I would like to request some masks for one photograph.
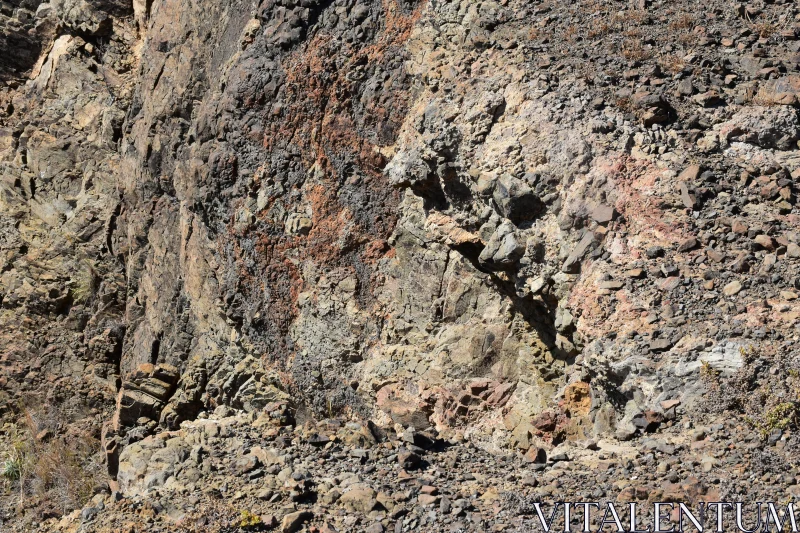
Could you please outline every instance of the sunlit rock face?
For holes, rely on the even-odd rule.
[[[678,417],[710,412],[745,415],[767,434],[763,413],[792,401],[792,368],[797,367],[798,272],[800,241],[797,195],[800,91],[796,7],[774,2],[760,9],[720,7],[708,20],[687,19],[664,2],[579,3],[372,0],[154,1],[12,1],[0,8],[0,417],[13,422],[28,408],[37,427],[79,427],[90,436],[113,488],[137,494],[166,484],[195,444],[183,441],[162,454],[157,434],[186,431],[204,435],[207,416],[285,427],[338,419],[363,425],[341,438],[379,442],[372,429],[429,431],[443,439],[469,440],[487,452],[539,460],[543,452],[593,439],[623,442],[674,425]],[[781,32],[741,30],[753,17],[781,20]],[[767,392],[759,368],[779,377]]]

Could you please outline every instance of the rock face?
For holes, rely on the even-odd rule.
[[[789,1],[756,6],[711,1],[703,18],[686,2],[579,2],[571,7],[544,1],[386,0],[140,1],[13,0],[0,8],[0,416],[11,424],[0,437],[0,453],[23,432],[56,431],[53,442],[67,442],[64,428],[80,426],[97,446],[78,463],[104,462],[110,491],[146,500],[163,488],[184,496],[200,489],[200,476],[280,479],[289,500],[305,504],[312,482],[285,472],[285,448],[303,427],[314,428],[309,446],[362,459],[368,449],[388,442],[384,459],[408,476],[438,463],[423,456],[443,441],[548,467],[569,461],[578,442],[589,466],[600,439],[607,449],[669,429],[687,455],[698,450],[677,430],[733,420],[752,425],[775,447],[798,422],[800,215],[796,203],[800,164],[798,7]],[[372,486],[340,485],[326,503],[369,518],[363,530],[439,528],[422,517],[398,522],[400,502]],[[454,492],[442,497],[423,486],[403,497],[477,529],[481,510]],[[269,524],[291,532],[327,520],[325,511],[271,508]],[[51,485],[21,487],[39,499],[12,522],[23,529],[36,514],[55,515]],[[705,474],[720,466],[711,456],[701,461]],[[185,506],[154,511],[178,519]],[[509,497],[506,507],[523,513],[525,505]]]

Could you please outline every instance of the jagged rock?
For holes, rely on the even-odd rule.
[[[486,246],[482,251],[479,257],[481,264],[486,267],[495,270],[504,270],[513,268],[523,256],[525,252],[525,245],[521,243],[515,234],[515,226],[510,222],[503,222],[495,231],[490,238]]]
[[[615,215],[615,210],[612,206],[604,205],[599,205],[592,211],[592,218],[599,224],[606,224],[614,219]]]
[[[742,109],[720,128],[722,138],[728,143],[740,142],[754,145],[764,148],[771,148],[781,150],[796,148],[798,139],[800,139],[800,124],[796,109],[789,107],[777,106],[779,107],[759,107]]]
[[[343,506],[348,512],[356,512],[367,515],[374,507],[377,503],[375,491],[368,487],[361,488],[357,487],[344,492],[339,499],[339,504]]]
[[[761,86],[757,96],[758,102],[764,105],[797,105],[800,101],[800,75],[789,75],[774,80],[770,80]]]
[[[156,398],[144,392],[135,390],[131,390],[123,388],[119,393],[117,409],[117,417],[119,425],[132,425],[142,417],[154,419],[159,417],[163,403]]]
[[[410,394],[402,388],[396,385],[387,385],[379,390],[377,394],[376,401],[377,406],[389,415],[394,422],[407,427],[410,426],[422,429],[429,427],[430,423],[424,407],[420,402],[419,398]]]
[[[733,296],[739,293],[742,289],[742,284],[738,280],[734,280],[727,285],[723,289],[723,293],[727,296]]]
[[[573,273],[579,270],[581,262],[583,258],[589,249],[594,243],[594,235],[587,231],[574,248],[562,266],[562,271],[569,273]]]
[[[403,450],[398,453],[398,462],[403,469],[407,470],[411,470],[416,468],[420,465],[421,459],[419,455],[412,451],[408,450]]]
[[[313,518],[313,513],[306,511],[299,511],[290,513],[284,516],[281,521],[281,533],[295,533],[301,530],[303,526],[303,524]]]
[[[538,196],[522,181],[507,174],[503,174],[494,186],[493,199],[501,214],[515,224],[531,221],[541,213],[543,206]]]
[[[797,383],[798,221],[797,12],[789,1],[730,5],[711,0],[701,21],[686,1],[607,3],[468,2],[284,1],[258,4],[134,0],[16,0],[0,5],[0,431],[0,454],[16,438],[59,467],[59,476],[41,482],[39,466],[1,495],[4,531],[125,531],[133,527],[219,531],[276,527],[275,517],[296,516],[286,527],[322,530],[535,530],[529,503],[561,497],[583,501],[722,501],[720,478],[754,501],[794,491],[797,424],[790,411]],[[339,499],[360,486],[375,491],[375,504],[347,512]],[[61,476],[97,491],[64,489]],[[690,438],[699,423],[709,438]]]

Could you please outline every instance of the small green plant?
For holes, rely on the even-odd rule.
[[[775,429],[786,429],[791,425],[796,424],[798,415],[797,406],[791,402],[785,402],[777,405],[768,411],[766,418],[765,429],[769,432]]]
[[[8,445],[8,449],[3,451],[0,456],[3,459],[0,463],[0,477],[10,482],[18,481],[24,477],[29,469],[30,463],[28,455],[28,447],[26,441],[20,435],[16,435]]]
[[[82,304],[88,302],[93,298],[96,288],[96,272],[93,266],[87,262],[84,266],[84,269],[79,272],[78,276],[74,279],[71,291],[72,296],[75,303]]]
[[[743,417],[745,422],[753,428],[757,429],[762,438],[767,438],[772,431],[776,429],[783,430],[793,426],[797,426],[800,415],[800,410],[796,404],[792,402],[784,402],[776,405],[765,414],[763,421],[758,421],[748,416]]]
[[[19,459],[5,459],[0,466],[0,476],[10,481],[15,481],[19,480],[22,474],[22,461]]]
[[[701,367],[700,372],[700,376],[706,379],[713,380],[719,377],[720,372],[712,367],[710,363],[704,360],[701,360]]]
[[[747,364],[752,363],[756,359],[757,353],[755,346],[751,344],[747,346],[739,346],[739,352],[742,357],[743,361]]]
[[[243,529],[255,528],[262,525],[262,521],[260,517],[248,510],[242,510],[239,523],[239,527]]]

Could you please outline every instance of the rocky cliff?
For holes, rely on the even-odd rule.
[[[589,501],[740,496],[733,484],[747,479],[749,495],[796,495],[800,409],[800,212],[795,204],[800,174],[800,11],[792,1],[644,1],[276,0],[219,2],[174,0],[9,0],[0,6],[0,394],[4,526],[20,531],[226,531],[268,528],[353,531],[530,530],[531,500]]]

